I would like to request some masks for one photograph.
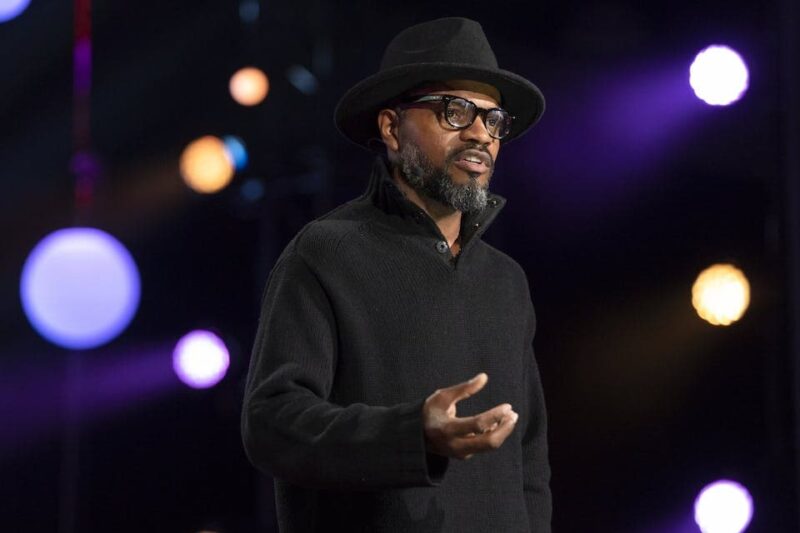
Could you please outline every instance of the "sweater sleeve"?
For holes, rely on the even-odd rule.
[[[536,533],[551,533],[552,499],[549,483],[550,479],[550,469],[548,455],[547,430],[547,419],[542,385],[538,368],[531,343],[528,343],[525,353],[525,380],[529,402],[528,409],[529,414],[527,426],[524,431],[522,444],[523,458],[523,487],[531,532]]]
[[[336,320],[328,297],[316,276],[296,251],[292,243],[283,254],[270,275],[263,301],[258,329],[251,358],[242,414],[242,434],[246,454],[256,467],[278,478],[305,487],[327,489],[368,489],[436,485],[444,474],[446,462],[426,454],[422,418],[422,400],[390,406],[371,406],[363,404],[337,405],[329,401],[338,357],[347,355],[337,353]]]

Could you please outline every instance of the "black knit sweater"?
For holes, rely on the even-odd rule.
[[[245,448],[254,465],[275,477],[277,514],[281,531],[296,532],[341,530],[379,532],[550,532],[551,507],[544,399],[532,348],[535,320],[526,278],[518,264],[480,239],[506,201],[493,194],[485,211],[463,216],[460,255],[454,259],[434,221],[404,197],[391,180],[383,160],[377,160],[367,193],[309,224],[289,244],[272,270],[264,297],[245,395],[242,430]],[[458,416],[468,416],[508,401],[520,415],[516,428],[500,448],[460,462],[425,453],[421,409],[425,398],[437,389],[461,382],[485,371],[490,381],[479,394],[458,404]]]

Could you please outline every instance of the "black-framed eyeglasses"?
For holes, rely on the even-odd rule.
[[[464,98],[450,95],[424,95],[410,97],[401,103],[406,105],[411,104],[430,102],[444,102],[444,118],[450,126],[459,129],[463,129],[472,125],[476,117],[480,115],[490,136],[499,140],[505,138],[510,132],[514,117],[503,108],[495,108],[487,109],[478,107],[475,103]]]

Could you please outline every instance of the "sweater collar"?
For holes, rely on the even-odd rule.
[[[368,187],[365,196],[369,198],[373,204],[388,214],[392,214],[416,221],[426,219],[438,234],[438,228],[433,220],[419,207],[408,199],[395,184],[383,157],[378,156],[373,166]],[[486,208],[480,211],[466,213],[462,216],[461,231],[462,252],[474,238],[479,238],[486,230],[506,203],[506,199],[496,194],[489,192]]]

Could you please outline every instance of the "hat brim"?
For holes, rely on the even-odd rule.
[[[468,80],[486,83],[498,89],[502,98],[501,105],[515,117],[510,133],[502,142],[506,143],[523,134],[538,121],[545,109],[545,102],[541,91],[532,83],[519,75],[500,69],[487,69],[466,64],[448,63],[416,63],[387,69],[362,80],[345,93],[338,103],[334,114],[336,126],[343,135],[357,144],[370,149],[375,147],[376,141],[380,141],[377,128],[377,114],[389,101],[424,82],[431,81]]]

